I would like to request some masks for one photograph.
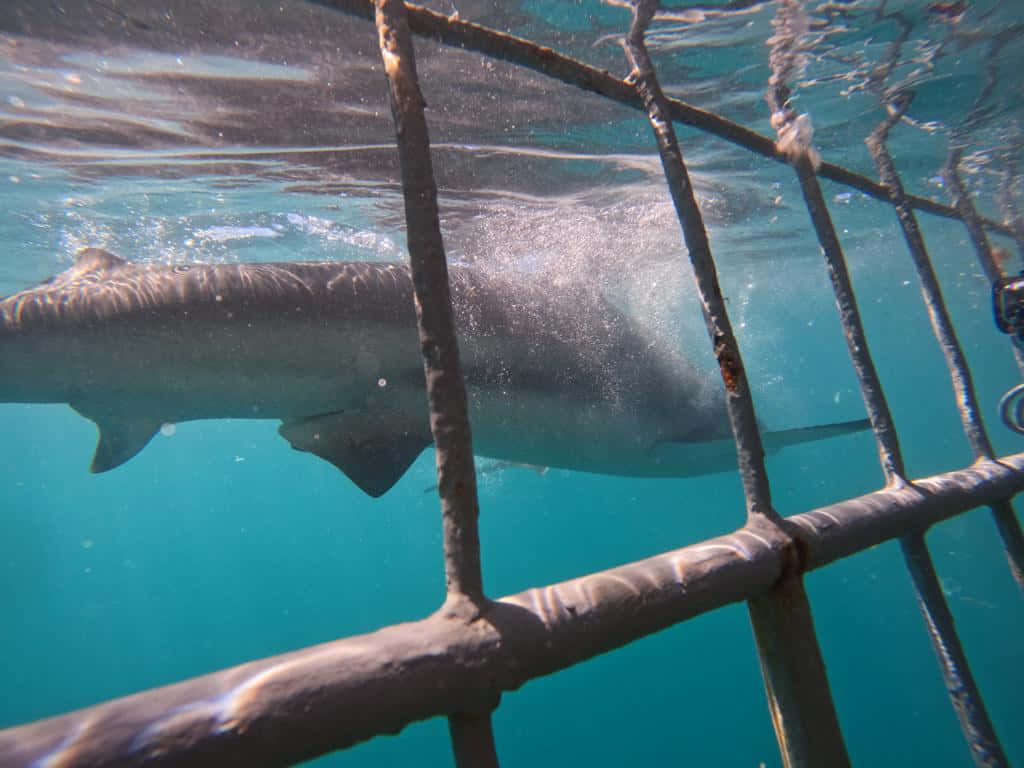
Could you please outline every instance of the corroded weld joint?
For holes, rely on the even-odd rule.
[[[485,612],[492,601],[482,596],[472,596],[462,592],[450,592],[441,606],[437,611],[435,615],[449,621],[457,621],[468,627],[478,621],[485,618]]]
[[[398,51],[397,35],[395,30],[384,22],[379,25],[379,29],[380,49],[387,76],[393,79],[399,76],[401,68],[401,57]]]
[[[780,576],[780,581],[786,578],[803,575],[808,569],[807,564],[809,560],[809,550],[808,543],[803,539],[804,532],[798,526],[788,525],[783,518],[779,527],[787,537],[781,553],[782,572]]]
[[[807,545],[802,539],[802,530],[797,526],[788,523],[783,519],[775,520],[763,514],[751,517],[743,529],[755,535],[769,543],[779,560],[779,574],[775,584],[780,584],[789,579],[801,577],[807,569],[808,555]]]

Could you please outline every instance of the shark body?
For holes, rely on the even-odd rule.
[[[329,460],[372,497],[385,493],[431,442],[410,272],[404,265],[357,262],[278,263],[167,266],[131,264],[101,249],[84,249],[67,272],[0,301],[0,402],[65,402],[97,424],[100,434],[91,470],[110,471],[139,452],[163,424],[206,418],[280,418],[280,432],[294,447]],[[505,461],[627,476],[686,476],[727,470],[736,466],[723,395],[708,376],[640,331],[624,314],[595,294],[555,298],[540,283],[496,277],[475,269],[452,267],[450,278],[476,453]],[[766,445],[770,449],[864,429],[868,424],[861,420],[767,434]]]

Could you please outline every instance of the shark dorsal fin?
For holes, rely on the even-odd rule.
[[[75,278],[95,272],[109,271],[127,264],[125,260],[110,252],[100,248],[82,248],[75,254],[72,267],[68,271],[69,275]]]
[[[92,473],[101,473],[116,468],[133,457],[145,447],[161,426],[161,420],[148,417],[139,417],[117,412],[95,404],[96,403],[71,403],[72,408],[95,423],[99,430],[99,437],[90,469]]]
[[[379,497],[392,487],[431,441],[421,428],[402,428],[402,419],[386,413],[382,415],[358,411],[346,411],[315,416],[299,421],[283,423],[278,431],[297,450],[313,453],[336,466],[361,489],[372,497]]]

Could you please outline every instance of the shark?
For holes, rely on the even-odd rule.
[[[138,454],[163,425],[201,419],[277,419],[280,434],[294,448],[330,461],[365,493],[378,498],[390,489],[431,441],[410,271],[402,264],[371,262],[298,262],[165,265],[133,263],[97,247],[80,250],[68,270],[0,301],[0,403],[65,403],[98,426],[99,435],[90,470],[109,472]],[[449,275],[475,454],[506,462],[634,477],[683,477],[733,470],[736,458],[721,385],[594,290],[555,291],[541,279],[495,273],[472,266],[450,266]],[[867,429],[866,419],[766,432],[766,451]]]

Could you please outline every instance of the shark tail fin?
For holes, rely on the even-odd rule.
[[[869,419],[856,420],[822,425],[794,428],[764,433],[764,442],[766,451],[771,453],[793,445],[830,438],[871,429]]]

